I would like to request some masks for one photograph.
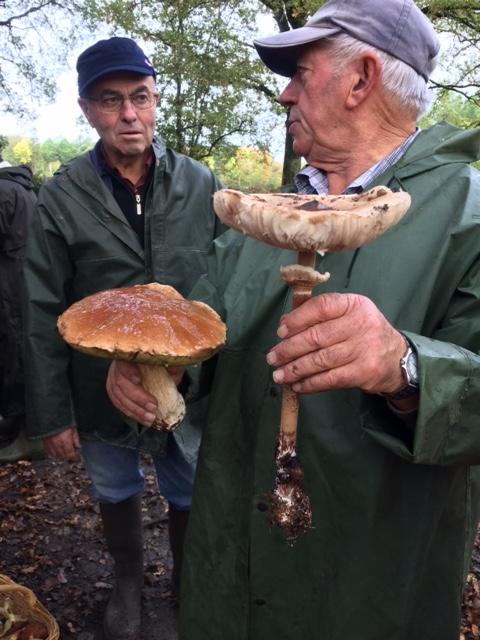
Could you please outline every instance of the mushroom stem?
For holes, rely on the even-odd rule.
[[[173,379],[167,371],[165,367],[157,365],[139,364],[143,388],[153,395],[157,401],[157,408],[155,421],[152,426],[156,429],[162,431],[171,431],[182,421],[185,415],[185,403],[183,398],[178,391]]]
[[[311,297],[313,287],[329,279],[329,274],[320,274],[314,270],[316,258],[316,252],[298,252],[298,265],[284,268],[281,272],[282,279],[289,284],[293,292],[292,309],[297,308]],[[295,450],[297,429],[299,403],[297,394],[292,389],[290,385],[283,385],[282,392],[282,401],[280,427],[280,438],[279,443],[283,451]]]
[[[270,521],[282,529],[289,544],[293,545],[299,534],[306,532],[311,527],[312,516],[309,498],[304,491],[303,482],[304,476],[302,467],[296,453],[296,444],[299,404],[298,395],[292,389],[290,385],[283,385],[280,427],[276,453],[276,471],[275,488],[271,497]],[[297,308],[310,298],[314,286],[328,280],[330,274],[320,274],[314,270],[316,256],[316,252],[299,252],[298,257],[298,264],[285,267],[281,269],[281,277],[291,288],[293,292],[292,308]]]

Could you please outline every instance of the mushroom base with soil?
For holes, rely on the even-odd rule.
[[[276,470],[275,487],[270,496],[270,507],[269,514],[270,524],[278,526],[283,532],[287,543],[292,547],[299,536],[309,530],[312,525],[312,513],[309,498],[304,489],[304,474],[303,469],[294,449],[288,442],[287,438],[280,436],[277,447],[276,456]]]

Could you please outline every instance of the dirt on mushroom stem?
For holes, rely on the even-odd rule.
[[[285,439],[280,436],[277,448],[276,457],[277,470],[274,489],[269,496],[269,520],[271,525],[278,526],[282,531],[288,544],[293,547],[299,536],[307,532],[312,527],[312,513],[309,499],[304,489],[304,472],[296,453]]]

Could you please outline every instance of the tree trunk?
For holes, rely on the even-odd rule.
[[[282,179],[282,189],[287,188],[293,184],[294,177],[301,167],[301,159],[294,154],[293,147],[293,139],[286,129],[285,140],[285,144]]]

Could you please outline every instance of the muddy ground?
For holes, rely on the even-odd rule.
[[[20,462],[0,466],[0,573],[32,589],[42,603],[56,618],[59,624],[61,640],[103,640],[101,628],[102,613],[112,585],[112,565],[103,542],[98,509],[89,496],[89,484],[82,464],[42,460],[33,462]],[[146,489],[143,501],[145,547],[144,629],[140,640],[175,640],[177,609],[170,587],[171,558],[169,552],[167,526],[167,505],[156,489],[153,468],[145,456]]]
[[[60,640],[102,640],[101,622],[103,609],[112,585],[112,566],[103,541],[97,507],[90,498],[88,481],[81,463],[72,464],[47,460],[0,465],[0,572],[33,590],[39,599],[56,618],[61,629]],[[157,492],[153,467],[145,456],[146,489],[143,502],[144,510],[145,557],[144,621],[142,637],[137,640],[176,640],[177,606],[172,594],[169,579],[171,564],[168,543],[166,502]],[[462,620],[459,636],[460,640],[480,640],[480,533],[473,553],[471,569],[463,597]]]

